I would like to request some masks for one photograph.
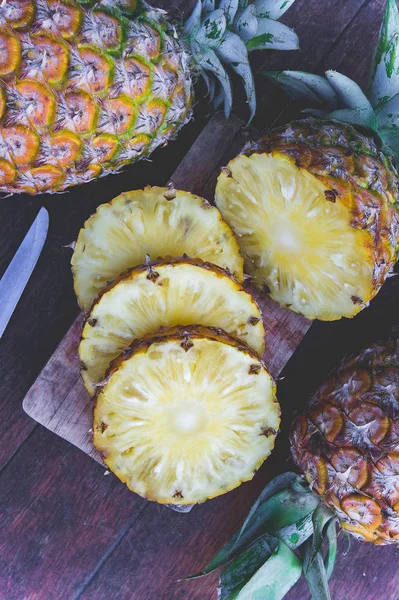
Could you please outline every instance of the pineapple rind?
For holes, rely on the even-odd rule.
[[[53,193],[120,170],[124,165],[138,160],[175,137],[178,131],[191,117],[191,106],[193,97],[189,55],[184,42],[177,34],[175,27],[165,19],[164,11],[142,7],[134,18],[126,19],[118,9],[97,5],[93,7],[71,0],[61,0],[51,5],[44,0],[32,0],[34,17],[29,26],[21,30],[8,19],[7,3],[0,7],[0,24],[4,31],[12,34],[9,43],[19,48],[19,55],[9,67],[4,89],[6,96],[6,109],[0,117],[0,154],[12,166],[16,160],[7,127],[21,124],[29,128],[26,138],[21,140],[21,145],[28,144],[28,133],[37,133],[41,139],[36,155],[18,164],[16,176],[11,181],[0,173],[0,192],[36,194],[42,192]],[[51,147],[51,135],[62,128],[80,136],[84,143],[84,155],[76,157],[63,167],[63,177],[56,179],[46,178],[45,183],[35,169],[44,164],[58,165],[58,157]],[[44,127],[35,128],[29,121],[29,115],[41,105],[19,95],[18,83],[28,78],[40,83],[55,100],[56,109]],[[118,142],[118,149],[109,160],[103,161],[95,142],[98,136],[106,133],[116,135]],[[150,67],[148,71],[128,67],[127,63],[132,56],[138,57]],[[92,48],[97,55],[95,67],[80,53],[85,48]],[[115,111],[115,102],[119,97],[124,99],[125,107],[120,114],[126,121],[126,126]],[[137,146],[129,142],[138,135],[148,135],[148,142]],[[84,93],[85,102],[76,102],[76,94]],[[153,103],[163,100],[163,110],[157,110]],[[148,83],[147,93],[142,96],[138,92]],[[88,111],[94,115],[92,119],[87,118]],[[74,104],[70,103],[71,94],[75,99]],[[55,48],[47,48],[46,43]]]
[[[302,314],[311,319],[331,320],[354,316],[367,305],[381,287],[396,261],[396,248],[399,241],[398,188],[398,176],[388,157],[379,151],[372,140],[363,136],[346,124],[306,119],[274,130],[259,142],[248,144],[242,154],[232,161],[219,177],[216,193],[216,204],[239,238],[247,272],[253,276],[258,286],[269,288],[272,297],[284,306]],[[283,216],[287,217],[286,204],[293,204],[297,198],[290,198],[290,187],[295,179],[298,188],[307,189],[303,181],[312,179],[320,197],[319,208],[324,206],[324,217],[309,235],[315,239],[320,238],[318,246],[326,255],[319,265],[312,264],[312,259],[305,261],[306,252],[281,245],[280,254],[296,268],[296,277],[292,278],[291,267],[278,273],[279,263],[269,256],[270,244],[265,238],[269,233],[277,239],[279,228],[284,228],[283,218],[279,224],[279,198]],[[276,170],[283,159],[296,166],[282,184],[270,166],[261,174],[261,160],[263,156],[266,166],[270,157],[276,159]],[[335,246],[335,258],[327,246],[328,236],[323,237],[323,228],[329,220],[325,215],[338,212],[341,208],[341,224],[336,233],[331,230],[329,239]],[[302,236],[307,227],[307,214],[304,209],[301,221],[299,211],[296,219],[298,236]],[[269,200],[265,188],[273,197],[273,184],[275,205],[267,212]],[[309,191],[300,201],[305,210],[310,195]],[[320,297],[312,302],[307,296],[320,293]],[[264,204],[266,208],[262,212],[258,206]],[[342,265],[342,257],[346,252],[347,256]],[[306,287],[311,279],[314,285]],[[240,177],[246,181],[243,187]]]
[[[215,264],[229,271],[241,283],[243,279],[243,260],[239,252],[238,244],[230,228],[222,219],[219,211],[205,200],[188,192],[174,191],[165,188],[153,187],[125,193],[115,198],[112,202],[99,206],[96,213],[88,219],[79,234],[71,261],[74,278],[74,289],[80,305],[84,311],[88,311],[99,292],[126,270],[135,266],[144,264],[148,255],[153,261],[160,257],[185,255]]]
[[[309,402],[304,414],[298,417],[291,432],[291,448],[295,462],[305,474],[313,490],[321,495],[324,501],[337,515],[343,528],[359,539],[381,545],[399,543],[399,408],[398,401],[399,347],[396,333],[390,340],[377,343],[355,355],[346,358],[316,392]]]
[[[106,381],[96,394],[93,423],[94,443],[109,468],[133,491],[150,500],[165,504],[190,504],[199,503],[227,492],[253,477],[254,473],[272,451],[280,422],[280,410],[275,394],[275,384],[257,355],[244,343],[215,328],[193,326],[185,328],[174,327],[135,342],[132,347],[113,362]]]
[[[81,372],[86,388],[92,396],[96,390],[96,385],[102,380],[111,361],[136,339],[155,332],[162,327],[183,326],[197,324],[217,327],[244,341],[262,357],[264,352],[264,329],[260,310],[251,295],[223,269],[199,259],[182,259],[155,262],[134,268],[123,274],[112,284],[100,293],[86,319],[79,348],[79,355],[82,368]]]

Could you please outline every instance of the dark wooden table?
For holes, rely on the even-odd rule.
[[[168,150],[155,152],[151,161],[127,168],[123,174],[73,189],[69,194],[34,198],[14,196],[0,202],[0,237],[1,241],[0,274],[4,271],[42,203],[49,209],[51,224],[47,243],[34,273],[1,342],[0,449],[0,600],[46,600],[73,599],[92,600],[213,600],[216,596],[216,576],[189,583],[175,583],[178,578],[200,569],[239,525],[252,502],[271,476],[290,467],[286,433],[294,409],[302,404],[311,390],[344,354],[387,334],[399,321],[399,279],[392,277],[368,309],[354,320],[314,324],[285,370],[283,380],[279,382],[279,395],[284,417],[284,426],[273,455],[251,483],[243,484],[238,490],[198,507],[186,516],[143,501],[86,455],[38,425],[22,412],[22,399],[78,312],[73,292],[69,261],[71,252],[63,247],[75,239],[81,224],[99,204],[128,189],[150,184],[164,184],[206,123],[206,100],[199,100],[197,119],[187,126]],[[253,65],[258,69],[297,68],[319,71],[335,67],[365,85],[385,0],[297,0],[283,20],[295,28],[301,40],[301,52],[254,54]],[[342,537],[338,564],[330,585],[334,600],[398,600],[399,594],[398,551],[393,547],[376,548],[353,541],[350,548]],[[282,95],[257,76],[259,108],[254,124],[258,129],[294,115],[293,107],[281,112],[287,103]],[[189,11],[195,0],[158,1],[153,3]],[[298,585],[289,595],[290,600],[308,599],[306,588]],[[245,115],[245,107],[239,105],[238,111]]]

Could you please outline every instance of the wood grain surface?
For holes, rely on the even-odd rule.
[[[0,376],[2,381],[0,400],[0,600],[216,600],[216,577],[178,584],[178,578],[201,568],[239,526],[255,497],[272,476],[291,467],[286,436],[293,413],[336,362],[348,352],[387,334],[399,321],[399,278],[391,278],[368,308],[354,319],[313,325],[284,371],[278,393],[283,412],[283,425],[274,453],[251,482],[184,515],[147,503],[130,492],[112,476],[104,476],[104,468],[66,441],[36,424],[22,411],[22,400],[78,314],[70,273],[70,251],[64,247],[75,238],[81,225],[97,206],[122,192],[148,184],[162,185],[170,178],[207,122],[208,102],[198,86],[196,117],[167,149],[161,149],[148,160],[129,167],[120,175],[77,188],[65,195],[9,198],[0,202],[0,272],[3,272],[41,205],[46,205],[50,214],[50,231],[42,256],[0,344]],[[326,68],[336,68],[365,86],[372,52],[381,19],[385,0],[297,0],[282,20],[296,29],[302,46],[299,52],[253,53],[252,61],[255,69],[299,68],[321,72]],[[398,600],[399,578],[396,547],[377,548],[353,540],[349,550],[344,539],[340,539],[338,564],[331,581],[332,600]],[[259,104],[254,126],[259,130],[299,115],[299,111],[261,77],[256,77]],[[196,0],[153,0],[153,4],[188,12]],[[291,590],[287,600],[308,600],[309,594],[301,583]],[[238,91],[237,114],[246,119],[246,107]],[[63,383],[52,382],[62,390]]]

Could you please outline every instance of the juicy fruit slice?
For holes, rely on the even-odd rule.
[[[245,342],[262,357],[264,350],[264,330],[260,312],[253,298],[221,268],[197,259],[176,259],[167,262],[161,261],[135,268],[123,275],[100,295],[86,320],[79,349],[83,380],[89,393],[94,394],[96,384],[102,381],[110,362],[134,340],[155,332],[162,327],[183,326],[197,324],[217,327]]]
[[[132,490],[150,500],[170,504],[194,504],[228,492],[251,478],[273,449],[280,420],[274,382],[257,356],[247,346],[220,330],[202,327],[190,327],[168,330],[135,343],[130,350],[114,362],[109,378],[98,394],[94,411],[94,444],[103,456],[108,467]]]
[[[145,263],[146,255],[154,260],[160,257],[172,256],[177,257],[185,255],[212,263],[229,270],[240,283],[243,279],[243,261],[239,253],[238,245],[231,230],[221,218],[219,211],[203,199],[187,192],[172,190],[165,188],[154,187],[125,193],[117,197],[110,203],[101,205],[79,233],[72,261],[75,291],[80,305],[84,311],[88,311],[99,292],[122,273],[128,269]]]
[[[331,320],[353,316],[361,310],[373,295],[373,258],[370,249],[372,239],[367,229],[357,229],[352,226],[352,215],[344,201],[339,198],[335,192],[305,169],[299,168],[291,157],[276,152],[237,156],[219,176],[216,194],[216,202],[224,217],[236,233],[245,261],[246,271],[253,276],[256,286],[267,289],[274,300],[280,304],[302,314],[311,319]]]

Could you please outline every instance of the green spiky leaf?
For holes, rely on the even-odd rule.
[[[320,503],[319,505],[312,514],[313,530],[313,535],[311,540],[308,544],[308,551],[307,551],[303,567],[305,573],[308,572],[317,556],[320,553],[324,536],[324,530],[329,521],[334,518],[334,515],[325,505]]]
[[[326,530],[326,534],[328,542],[328,548],[326,560],[325,564],[326,570],[327,579],[329,580],[333,572],[336,560],[337,550],[337,542],[336,523],[337,519],[333,518],[329,523]]]
[[[329,592],[327,575],[323,559],[321,552],[318,552],[314,558],[308,570],[304,572],[307,583],[313,600],[331,600],[330,592]],[[312,553],[312,541],[310,540],[305,544],[304,555],[304,563],[309,563],[309,558]]]
[[[203,22],[196,36],[196,40],[199,45],[212,49],[219,47],[223,39],[224,33],[225,35],[227,25],[225,13],[222,9],[217,9],[208,15]]]
[[[220,46],[216,52],[222,62],[229,65],[242,79],[250,111],[250,121],[253,118],[256,108],[255,86],[252,71],[249,62],[248,53],[245,45],[238,35],[230,32],[227,32]]]
[[[312,513],[311,513],[297,522],[280,529],[276,535],[292,550],[296,549],[300,546],[313,535],[313,528]]]
[[[368,99],[358,84],[348,77],[336,71],[331,70],[326,72],[326,77],[328,81],[333,88],[337,96],[340,107],[352,109],[367,109],[372,115],[373,109]]]
[[[202,1],[198,0],[192,12],[184,24],[185,33],[189,36],[194,35],[199,29],[201,25]]]
[[[371,70],[369,96],[372,105],[377,108],[388,99],[399,93],[399,14],[395,0],[387,0],[386,6],[377,44],[372,61]]]
[[[259,18],[264,17],[276,20],[280,18],[292,5],[295,0],[256,0],[255,3],[256,9],[256,13]]]
[[[205,16],[210,13],[214,11],[216,9],[215,0],[202,0],[202,12],[203,16]]]
[[[233,22],[239,7],[239,0],[220,0],[219,8],[222,9],[225,15],[228,26],[230,26]]]
[[[376,128],[375,116],[373,112],[371,113],[367,108],[363,107],[364,108],[342,109],[336,110],[329,113],[328,118],[336,120],[351,124],[351,125],[363,127],[368,128],[372,130]]]
[[[221,62],[213,50],[209,48],[203,48],[200,53],[196,57],[196,62],[203,70],[212,72],[221,84],[224,94],[224,108],[226,117],[230,114],[232,105],[232,92],[230,80]]]
[[[390,129],[390,128],[398,130],[399,126],[399,92],[387,102],[385,103],[376,110],[376,116],[377,124],[379,129]]]
[[[255,5],[252,4],[244,9],[240,9],[237,13],[233,26],[233,31],[238,34],[245,43],[249,41],[256,34],[258,27],[258,21],[256,17]]]
[[[258,19],[258,29],[255,36],[247,42],[247,47],[249,51],[256,50],[270,49],[283,50],[294,50],[299,48],[299,42],[298,37],[294,31],[287,26],[277,21],[266,18]]]
[[[286,71],[278,72],[261,72],[275,83],[279,84],[289,96],[295,99],[319,106],[324,106],[330,110],[334,110],[337,106],[338,99],[334,90],[325,77],[300,71]]]
[[[243,83],[247,97],[251,120],[256,110],[256,100],[254,80],[247,54],[247,50],[264,49],[298,49],[298,38],[292,30],[270,18],[262,18],[263,4],[258,2],[258,13],[255,0],[197,0],[194,10],[184,24],[185,42],[190,48],[193,61],[199,75],[208,71],[208,75],[204,77],[208,90],[212,87],[214,108],[223,102],[226,116],[228,116],[232,107],[231,84],[226,82],[229,76],[226,72],[225,65],[239,75]],[[280,15],[291,6],[294,0],[281,0],[268,3],[268,14]],[[220,87],[210,83],[212,79],[209,72],[218,80]],[[240,40],[233,43],[232,35],[237,36]],[[248,46],[243,53],[243,44]]]
[[[275,494],[291,486],[295,481],[300,481],[300,477],[296,474],[291,472],[287,472],[276,477],[265,487],[251,508],[242,526],[237,535],[238,538],[244,533],[252,517],[259,507],[261,503],[265,502]]]
[[[298,558],[284,543],[280,541],[276,549],[272,555],[255,573],[252,577],[242,588],[239,592],[231,595],[226,594],[223,600],[281,600],[299,579],[302,572],[301,562]],[[222,595],[222,581],[219,590],[220,595]]]
[[[277,548],[279,541],[275,538],[266,534],[257,540],[246,550],[228,565],[223,571],[220,578],[220,591],[219,600],[228,600],[237,596],[240,591],[267,559],[269,559],[273,553]]]

